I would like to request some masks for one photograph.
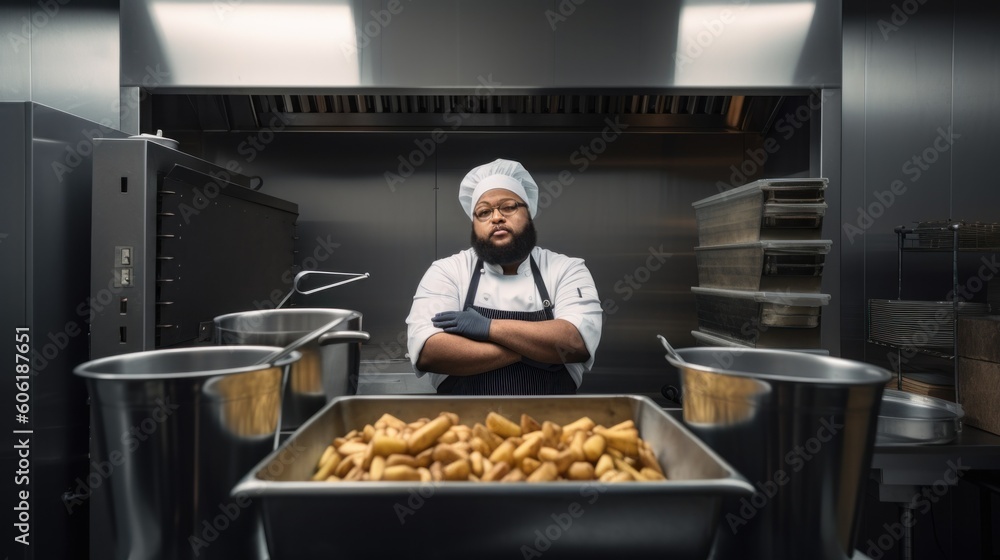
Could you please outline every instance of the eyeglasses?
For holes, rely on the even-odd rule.
[[[527,204],[518,202],[511,200],[501,202],[499,206],[481,206],[476,208],[473,214],[478,221],[485,222],[492,218],[494,210],[498,210],[502,216],[507,217],[514,215],[520,207],[527,207]]]

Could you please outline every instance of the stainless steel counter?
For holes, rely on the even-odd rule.
[[[955,440],[947,444],[931,445],[876,446],[872,464],[873,476],[879,485],[879,500],[886,502],[908,503],[920,487],[944,484],[952,486],[970,470],[1000,470],[1000,436],[966,425]]]

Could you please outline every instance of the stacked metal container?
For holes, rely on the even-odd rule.
[[[700,286],[692,287],[697,299],[699,329],[691,333],[702,345],[815,350],[820,348],[820,319],[822,307],[829,303],[831,296],[821,293],[821,274],[833,241],[819,239],[827,205],[824,199],[828,181],[822,178],[764,179],[694,202],[700,245],[695,248]]]

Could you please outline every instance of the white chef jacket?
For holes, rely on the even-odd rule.
[[[531,251],[553,303],[553,318],[567,320],[577,328],[590,355],[586,363],[570,363],[565,366],[579,388],[584,373],[592,368],[601,335],[603,317],[600,302],[593,278],[582,259],[570,257],[535,246]],[[432,326],[431,319],[438,312],[460,310],[465,300],[477,258],[475,251],[471,248],[434,262],[424,275],[414,296],[410,312],[406,320],[408,327],[408,351],[413,369],[418,378],[428,373],[435,388],[446,379],[447,375],[421,371],[416,365],[424,344],[429,337],[444,330]],[[528,312],[543,310],[541,297],[534,283],[529,258],[520,264],[516,275],[504,275],[501,266],[483,262],[484,270],[474,302],[476,306],[508,311]]]

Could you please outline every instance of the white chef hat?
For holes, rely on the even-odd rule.
[[[511,191],[527,203],[530,215],[533,219],[537,211],[538,186],[526,169],[519,162],[503,159],[498,159],[487,164],[481,165],[471,170],[462,180],[459,193],[459,200],[463,208],[471,220],[473,216],[473,208],[484,193],[492,189],[505,189]]]

